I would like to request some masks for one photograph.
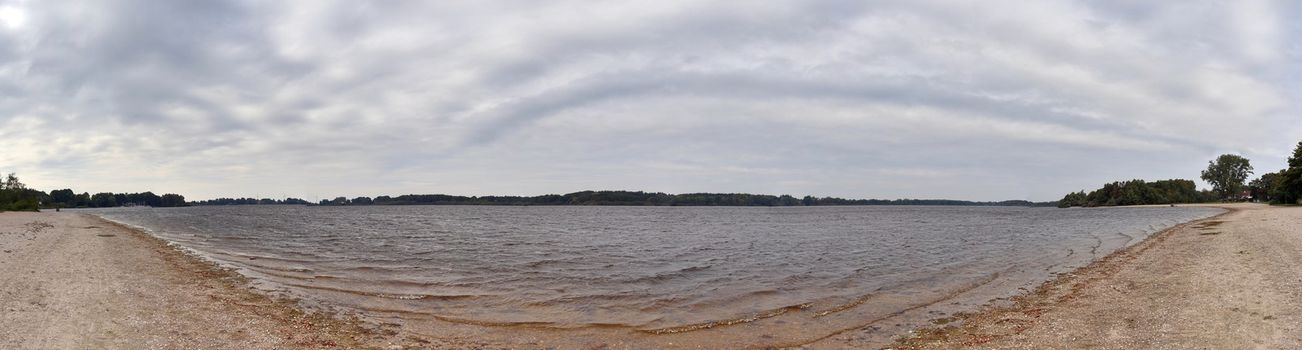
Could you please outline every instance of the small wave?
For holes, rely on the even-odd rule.
[[[460,295],[454,296],[439,296],[425,295],[403,294],[370,293],[362,293],[372,296],[391,299],[406,300],[419,300],[432,299],[432,298],[444,300],[467,298],[471,296],[464,296]]]
[[[1122,245],[1121,243],[1121,247],[1125,247],[1129,245],[1129,243],[1135,240],[1135,237],[1130,235],[1123,232],[1117,232],[1117,235],[1124,237],[1126,240]],[[1152,231],[1155,232],[1157,231]]]
[[[649,329],[638,329],[642,332],[654,334],[670,334],[688,332],[701,330],[724,326],[728,326],[753,322],[758,320],[780,316],[789,312],[803,310],[813,306],[809,303],[788,306],[763,312],[740,318],[714,321],[661,328]]]
[[[704,265],[702,266],[694,266],[685,268],[678,270],[678,272],[683,273],[689,272],[700,271],[708,269],[712,267],[712,265]]]
[[[401,294],[363,291],[351,289],[334,287],[319,286],[291,283],[281,283],[287,286],[312,290],[319,290],[380,298],[402,300],[459,300],[472,299],[482,297],[482,295],[471,295],[467,294],[447,295],[415,294]]]
[[[382,272],[386,273],[401,272],[405,270],[414,270],[421,269],[420,267],[407,265],[397,266],[385,266],[368,265],[364,266],[356,266],[337,269],[340,271],[365,272]]]
[[[559,264],[565,262],[564,260],[556,259],[544,259],[530,262],[525,264],[525,267],[532,268],[542,267],[542,266],[546,265]]]
[[[637,325],[622,323],[602,322],[569,324],[544,321],[500,321],[476,319],[450,316],[407,310],[367,307],[362,309],[369,312],[386,313],[400,315],[405,318],[423,319],[432,319],[446,322],[488,327],[511,327],[557,329],[609,328],[631,329],[637,327]]]
[[[676,278],[684,277],[690,273],[706,270],[714,266],[711,265],[704,265],[702,266],[693,266],[677,270],[670,272],[660,273],[650,276],[641,277],[628,280],[629,283],[648,283],[661,282]]]
[[[822,317],[826,316],[854,308],[863,304],[876,295],[873,294],[866,294],[854,299],[849,302],[826,309],[815,312],[813,316],[816,317]]]
[[[290,258],[281,256],[277,256],[258,254],[232,252],[230,251],[218,251],[213,253],[215,255],[219,255],[231,260],[244,260],[251,261],[262,260],[279,262],[283,263],[302,264],[319,263],[319,260]]]
[[[794,346],[809,344],[843,334],[847,332],[863,328],[890,318],[898,316],[912,311],[921,309],[935,305],[958,297],[963,294],[991,283],[999,279],[1002,274],[997,272],[988,275],[984,278],[975,280],[944,292],[937,297],[909,307],[895,311],[853,326],[834,331],[817,338],[811,339],[801,343],[791,345]]]
[[[648,296],[644,294],[595,294],[593,295],[577,295],[551,298],[543,300],[524,302],[524,305],[532,307],[543,307],[560,306],[576,304],[590,305],[599,303],[620,302],[629,302],[642,300]]]
[[[296,275],[285,273],[283,272],[295,272],[293,271],[288,271],[273,269],[264,269],[263,267],[251,265],[239,264],[237,266],[257,274],[286,279],[299,280],[309,280],[316,279],[318,276],[310,275]]]
[[[760,296],[775,295],[779,293],[779,291],[774,289],[765,289],[763,290],[758,290],[745,293],[746,296]]]

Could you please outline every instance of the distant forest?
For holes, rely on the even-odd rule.
[[[182,195],[168,193],[160,196],[152,192],[132,193],[111,193],[105,192],[92,194],[85,192],[79,194],[70,189],[63,189],[46,192],[29,188],[19,180],[15,174],[11,173],[0,184],[0,211],[36,211],[41,208],[53,209],[58,208],[97,208],[131,206],[170,207],[178,207],[190,205]]]
[[[1062,200],[1058,201],[1058,206],[1063,208],[1075,206],[1089,207],[1164,204],[1198,203],[1216,201],[1219,196],[1209,191],[1198,191],[1193,180],[1173,179],[1150,182],[1142,180],[1134,180],[1110,183],[1097,190],[1087,193],[1083,191],[1067,194]]]
[[[189,202],[182,195],[168,193],[160,196],[152,192],[132,193],[77,193],[69,188],[45,192],[28,188],[12,173],[0,184],[0,211],[34,211],[39,209],[70,208],[100,208],[130,206],[168,207],[238,205],[298,205],[331,206],[406,205],[575,205],[600,206],[840,206],[895,205],[978,206],[1054,206],[1057,202],[1033,202],[1022,200],[987,202],[935,199],[850,199],[806,196],[801,198],[785,195],[780,196],[736,193],[706,193],[672,194],[636,191],[585,191],[559,195],[523,196],[462,196],[435,194],[413,194],[396,196],[360,197],[353,198],[339,197],[313,203],[299,198],[274,199],[268,198],[221,198]]]
[[[221,198],[191,202],[192,205],[309,205],[313,203],[302,199],[292,197],[281,200],[266,198],[261,199],[251,198]]]
[[[578,205],[601,206],[841,206],[864,205],[933,205],[956,206],[1054,206],[1055,202],[1034,202],[1019,200],[992,202],[928,199],[902,199],[890,200],[868,199],[850,199],[806,196],[802,198],[785,195],[780,196],[736,193],[706,193],[672,194],[636,191],[583,191],[561,195],[521,196],[460,196],[436,194],[366,197],[325,199],[311,204],[326,206],[407,205]],[[290,198],[285,200],[242,198],[221,198],[191,203],[197,205],[301,204],[309,204],[305,200]]]

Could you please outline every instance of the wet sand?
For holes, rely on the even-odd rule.
[[[1214,218],[1196,221],[1162,232],[1137,245],[1058,278],[1008,302],[986,306],[979,311],[937,321],[935,327],[918,331],[912,336],[893,345],[903,349],[1127,349],[1164,348],[1181,349],[1302,348],[1302,268],[1302,207],[1272,207],[1255,204],[1224,205],[1233,211]],[[822,344],[817,348],[844,348],[856,345],[852,335]]]
[[[187,255],[150,236],[92,217],[71,213],[30,213],[0,212],[0,349],[293,349],[384,348],[413,345],[461,347],[457,344],[430,344],[404,338],[391,330],[299,310],[291,300],[277,300],[251,290],[243,277]]]

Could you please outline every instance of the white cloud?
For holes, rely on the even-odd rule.
[[[13,30],[20,29],[26,24],[26,13],[21,7],[13,5],[6,5],[0,4],[0,25],[7,29]]]

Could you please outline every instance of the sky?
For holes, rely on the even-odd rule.
[[[1287,155],[1302,137],[1302,27],[1285,16],[1302,12],[1302,3],[1279,1],[918,1],[368,1],[0,0],[0,171],[16,172],[30,187],[88,192],[176,192],[193,199],[224,197],[326,198],[417,193],[532,195],[606,189],[669,192],[737,192],[848,197],[1057,200],[1064,194],[1127,179],[1196,178],[1214,156],[1229,152],[1249,157],[1259,174],[1284,168]]]

